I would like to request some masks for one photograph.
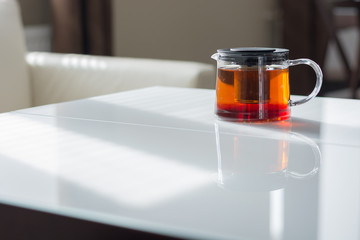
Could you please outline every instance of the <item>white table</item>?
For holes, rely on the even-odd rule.
[[[286,122],[257,124],[243,124],[218,121],[214,115],[215,92],[210,90],[155,87],[69,102],[26,109],[0,115],[0,203],[43,212],[174,237],[200,239],[317,239],[321,240],[342,239],[360,239],[360,101],[340,99],[318,98],[292,109],[292,119]],[[300,173],[294,178],[292,172]]]

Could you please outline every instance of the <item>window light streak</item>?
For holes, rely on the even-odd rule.
[[[78,58],[76,57],[70,57],[70,66],[75,68],[79,66],[80,64],[78,63],[80,63]]]
[[[27,117],[10,115],[0,119],[0,149],[1,153],[24,164],[43,171],[51,175],[56,176],[83,188],[95,192],[121,204],[125,204],[135,207],[147,207],[196,189],[205,185],[212,181],[212,173],[196,167],[133,148],[121,145],[64,129],[56,127],[56,119],[44,118],[45,123]]]
[[[67,68],[79,69],[94,70],[103,70],[107,69],[108,62],[104,60],[99,57],[93,57],[81,55],[66,54],[58,55],[47,53],[41,53],[36,52],[27,54],[27,61],[31,64],[37,66],[50,65],[48,66],[54,65],[58,65],[60,60],[60,66]]]
[[[321,174],[319,174],[319,181],[318,208],[317,212],[318,216],[318,232],[317,239],[321,240],[354,239],[360,239],[360,175],[359,176],[360,163],[359,158],[353,156],[359,156],[360,152],[360,148],[328,145],[325,144],[321,146],[323,154],[323,159],[327,159],[321,163]],[[331,126],[321,128],[323,134],[332,131]]]
[[[61,60],[61,65],[65,67],[69,67],[71,64],[71,62],[70,64],[71,60],[69,55],[65,55]]]
[[[270,195],[269,217],[270,217],[269,221],[270,227],[269,225],[270,235],[272,240],[279,240],[283,239],[284,225],[284,189],[279,189],[269,193]]]
[[[191,119],[191,121],[197,121],[204,124],[213,125],[213,105],[205,104],[201,104],[194,109],[193,102],[208,102],[208,92],[200,92],[194,100],[193,95],[189,95],[191,98],[185,96],[181,98],[178,97],[184,95],[182,88],[177,92],[172,91],[168,95],[159,89],[159,93],[157,93],[158,89],[152,89],[152,94],[147,94],[147,90],[139,91],[135,94],[134,92],[129,92],[130,96],[125,92],[121,95],[117,96],[115,95],[111,95],[107,97],[93,98],[93,101],[102,102],[116,106],[122,106],[156,114],[160,114],[164,116],[174,117],[178,119]],[[174,101],[177,99],[183,99],[180,101]],[[164,98],[169,100],[164,102]],[[210,112],[211,118],[208,117]],[[191,106],[187,108],[186,105]],[[146,94],[142,93],[145,91]]]
[[[41,53],[33,52],[35,53],[27,54],[26,58],[27,56],[27,61],[32,64],[36,66],[40,66],[44,65],[45,59],[44,55]]]
[[[26,121],[18,117],[10,116],[2,116],[0,123],[0,152],[5,155],[31,165],[39,169],[53,174],[56,170],[57,140],[58,131],[54,128],[50,128],[42,124],[34,124],[28,125]],[[36,149],[41,147],[41,151],[32,151]]]
[[[89,66],[89,62],[88,58],[84,57],[80,60],[80,66],[83,68],[88,68]]]

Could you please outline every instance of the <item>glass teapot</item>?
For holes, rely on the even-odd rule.
[[[304,59],[289,60],[289,50],[278,48],[264,48],[253,47],[249,48],[236,48],[220,49],[211,57],[217,61],[216,103],[216,113],[220,119],[241,122],[261,122],[285,120],[289,118],[291,112],[290,107],[302,104],[307,102],[313,98],[319,93],[322,83],[323,74],[320,68],[313,60],[302,58]],[[294,65],[305,64],[313,68],[316,74],[316,84],[311,94],[304,98],[294,101],[290,99],[289,72],[289,67]]]

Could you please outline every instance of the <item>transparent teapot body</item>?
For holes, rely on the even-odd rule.
[[[288,60],[288,50],[284,49],[269,49],[253,51],[248,51],[246,47],[246,51],[242,52],[227,50],[220,50],[211,57],[217,60],[216,100],[216,114],[222,119],[233,121],[276,121],[288,119],[291,111],[290,107],[299,103],[290,101],[289,70],[289,66],[305,63],[302,62],[294,64],[294,61],[300,60]],[[318,90],[313,96],[310,96],[301,103],[308,101],[317,94]],[[305,61],[312,61],[307,59]]]

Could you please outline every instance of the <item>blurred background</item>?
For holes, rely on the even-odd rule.
[[[360,97],[356,92],[359,73],[358,54],[359,29],[357,17],[359,7],[357,1],[311,0],[294,1],[289,0],[157,0],[19,0],[25,31],[26,44],[29,51],[46,51],[66,53],[79,53],[97,55],[195,61],[216,64],[210,57],[219,48],[254,46],[267,47],[282,47],[290,49],[290,58],[310,58],[316,61],[324,71],[324,81],[321,96],[352,98]],[[306,66],[291,68],[290,76],[291,94],[309,94],[314,86],[315,76],[310,68]]]

